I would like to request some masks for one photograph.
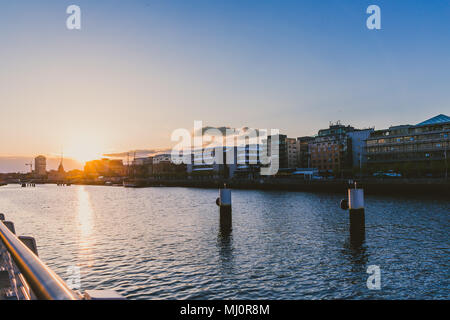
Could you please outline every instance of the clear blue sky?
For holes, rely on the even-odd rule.
[[[16,1],[0,1],[0,135],[0,155],[56,155],[63,147],[69,156],[126,151],[132,149],[163,148],[171,145],[170,134],[176,128],[192,129],[194,120],[202,120],[204,125],[237,127],[276,128],[293,137],[312,134],[336,120],[359,127],[375,126],[380,129],[394,124],[417,123],[439,113],[450,113],[450,1],[363,1],[347,0],[325,1],[212,0],[148,1],[61,1]],[[80,5],[82,12],[82,31],[66,30],[66,7],[71,4]],[[366,9],[371,3],[381,7],[382,30],[373,31],[366,28]]]

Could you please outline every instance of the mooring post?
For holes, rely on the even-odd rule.
[[[352,242],[359,243],[364,241],[365,237],[365,219],[364,196],[364,190],[357,187],[356,182],[353,188],[348,189],[348,203],[349,209],[350,231],[350,237]]]
[[[223,228],[231,228],[232,222],[232,209],[231,190],[226,188],[225,184],[223,189],[219,189],[219,198],[217,198],[216,203],[219,207],[220,215],[220,226]]]
[[[349,209],[350,231],[350,241],[354,244],[361,244],[365,239],[365,220],[364,197],[364,190],[357,187],[357,183],[355,181],[353,189],[351,186],[348,190],[348,199],[341,200],[340,205],[341,209],[345,210]]]

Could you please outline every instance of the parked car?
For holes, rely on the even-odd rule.
[[[372,175],[375,177],[402,177],[401,173],[397,173],[392,171],[393,170],[389,170],[388,172],[376,172]]]

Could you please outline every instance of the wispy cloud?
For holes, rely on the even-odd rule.
[[[118,158],[126,158],[127,156],[134,157],[134,156],[139,157],[146,157],[151,156],[162,153],[167,153],[171,151],[171,149],[169,148],[163,148],[161,149],[142,149],[126,151],[122,152],[112,153],[103,154],[103,156],[107,157]]]

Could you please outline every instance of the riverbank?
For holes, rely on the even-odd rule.
[[[296,191],[309,192],[346,193],[349,185],[347,180],[317,181],[307,181],[295,179],[272,179],[250,180],[191,180],[187,179],[183,180],[147,180],[139,182],[140,187],[184,187],[207,188],[217,188],[222,187],[225,183],[229,188],[240,189],[265,190]],[[446,196],[450,195],[450,181],[440,180],[423,179],[417,180],[395,179],[373,180],[362,180],[357,183],[364,188],[366,194],[395,195],[395,194],[420,195],[433,195]]]
[[[289,191],[333,193],[345,194],[349,186],[349,180],[344,179],[334,180],[307,181],[299,179],[280,178],[270,179],[247,180],[249,179],[233,179],[229,180],[217,179],[142,179],[127,182],[128,187],[140,188],[151,187],[179,187],[213,189],[221,188],[225,184],[229,187],[235,189],[260,190]],[[358,180],[358,185],[364,188],[366,194],[383,195],[425,195],[449,197],[450,193],[450,180],[436,179],[367,179],[365,180]],[[71,184],[84,185],[96,185],[101,186],[124,187],[120,183],[110,184],[99,181],[78,181]],[[39,184],[51,184],[52,182],[42,182]]]

